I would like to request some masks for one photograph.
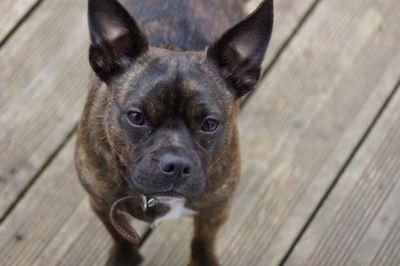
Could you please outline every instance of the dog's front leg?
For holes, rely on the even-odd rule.
[[[229,213],[229,207],[227,203],[225,206],[214,210],[210,212],[202,212],[195,216],[194,221],[194,237],[191,244],[191,257],[190,266],[214,266],[218,265],[218,260],[216,254],[216,237],[217,233],[220,228],[226,221],[228,217]]]
[[[137,248],[129,242],[120,236],[111,223],[109,219],[109,214],[110,206],[95,200],[92,196],[90,199],[90,204],[93,210],[101,220],[112,237],[114,241],[112,246],[109,252],[109,256],[105,265],[110,266],[128,266],[139,265],[142,260],[142,258]]]

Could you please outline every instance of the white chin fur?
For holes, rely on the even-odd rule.
[[[186,199],[179,197],[157,196],[153,198],[156,200],[156,203],[161,203],[166,205],[170,208],[168,212],[164,215],[157,218],[151,225],[152,229],[159,225],[162,221],[175,218],[192,216],[196,214],[196,211],[194,211],[185,207]]]

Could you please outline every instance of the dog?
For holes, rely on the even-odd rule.
[[[260,77],[262,62],[271,37],[273,22],[273,0],[264,0],[253,13],[244,18],[244,0],[122,0],[88,0],[88,22],[90,35],[89,62],[93,71],[90,80],[88,96],[78,127],[75,155],[75,163],[81,183],[89,195],[90,205],[113,238],[113,243],[106,265],[138,265],[142,259],[137,246],[133,245],[115,224],[110,211],[119,199],[128,196],[130,200],[120,203],[123,210],[132,216],[155,225],[166,219],[187,216],[194,216],[194,236],[192,240],[190,265],[219,265],[215,250],[217,233],[228,217],[233,196],[239,181],[240,169],[239,141],[236,122],[241,102],[245,95],[254,90]]]

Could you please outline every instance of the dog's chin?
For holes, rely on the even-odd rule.
[[[173,190],[169,191],[163,192],[155,192],[143,194],[148,198],[153,198],[162,200],[165,199],[178,198],[187,199],[187,196],[184,195],[180,193]]]
[[[167,202],[178,199],[185,200],[189,199],[185,196],[179,193],[172,191],[168,192],[155,193],[145,194],[146,198],[149,199],[154,199],[158,202]]]
[[[172,188],[162,189],[164,190],[156,189],[152,188],[154,187],[143,187],[139,185],[134,182],[131,183],[131,184],[135,192],[141,194],[139,195],[145,196],[148,198],[185,198],[187,197],[183,194],[177,191]]]
[[[201,195],[201,191],[191,191],[183,192],[178,189],[173,188],[168,190],[155,190],[151,188],[141,188],[134,185],[134,190],[138,193],[147,198],[151,198],[163,200],[177,198],[189,200],[192,199],[199,197]]]
[[[203,186],[198,184],[195,186],[187,186],[172,184],[169,186],[163,188],[159,188],[152,186],[144,186],[143,184],[137,183],[135,179],[131,179],[131,185],[133,188],[133,190],[143,196],[145,196],[148,198],[179,198],[186,199],[190,200],[198,197],[202,194],[203,190]]]

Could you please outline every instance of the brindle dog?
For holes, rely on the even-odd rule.
[[[88,14],[91,44],[89,54],[90,65],[94,71],[85,108],[79,125],[75,158],[80,180],[90,196],[91,207],[102,221],[114,239],[114,244],[107,262],[108,265],[136,265],[142,260],[138,250],[120,235],[111,224],[109,216],[110,206],[119,198],[129,195],[135,199],[125,206],[125,211],[137,218],[149,222],[159,221],[164,216],[194,215],[195,232],[191,245],[191,265],[218,265],[215,250],[216,233],[228,216],[230,203],[239,179],[240,163],[238,136],[236,122],[241,98],[254,88],[260,76],[261,64],[269,42],[273,21],[273,0],[266,0],[251,14],[243,19],[243,0],[127,0],[119,2],[112,0],[89,0]],[[156,201],[155,207],[143,209],[142,197]]]

